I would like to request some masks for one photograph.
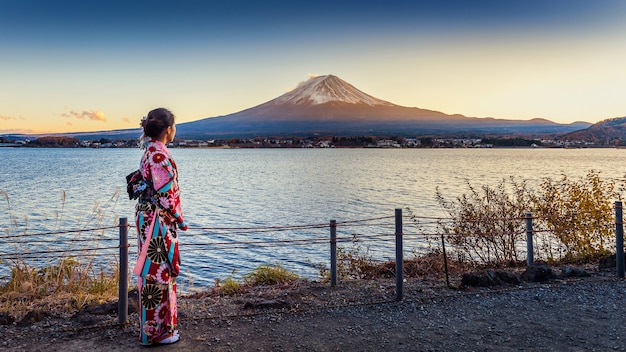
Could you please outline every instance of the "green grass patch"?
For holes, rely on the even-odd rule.
[[[244,283],[251,286],[285,284],[294,281],[299,278],[296,274],[279,265],[261,265],[244,277]]]

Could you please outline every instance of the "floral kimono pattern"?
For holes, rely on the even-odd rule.
[[[135,220],[137,228],[139,253],[147,246],[147,254],[138,278],[140,320],[140,339],[142,344],[151,345],[171,336],[175,333],[177,321],[176,287],[175,277],[180,274],[180,262],[178,246],[177,229],[186,230],[187,226],[184,221],[180,204],[177,167],[167,147],[159,141],[151,141],[146,144],[139,170],[144,182],[137,204]]]

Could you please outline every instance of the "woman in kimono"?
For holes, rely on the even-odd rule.
[[[138,200],[135,218],[138,236],[139,257],[134,270],[138,277],[140,324],[140,340],[142,345],[157,345],[177,342],[180,337],[177,329],[176,278],[180,272],[180,263],[178,247],[178,230],[186,230],[187,226],[184,221],[180,204],[177,167],[165,143],[173,142],[176,131],[173,114],[167,109],[159,108],[149,112],[142,120],[143,134],[141,143],[144,150],[140,165],[141,181],[140,186],[136,188]]]

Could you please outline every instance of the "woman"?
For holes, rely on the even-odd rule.
[[[180,272],[180,262],[178,248],[177,229],[186,230],[187,226],[184,221],[180,204],[177,167],[165,144],[174,140],[176,130],[173,113],[164,108],[159,108],[149,112],[140,122],[143,129],[142,144],[144,151],[139,170],[143,180],[139,192],[135,218],[138,235],[139,257],[134,271],[138,276],[140,320],[140,339],[142,345],[167,344],[177,342],[180,338],[177,330],[176,277]]]

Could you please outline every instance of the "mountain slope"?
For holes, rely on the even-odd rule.
[[[411,136],[432,134],[437,135],[456,133],[489,133],[504,134],[527,133],[564,133],[587,127],[585,123],[562,125],[544,119],[524,120],[509,120],[490,118],[476,118],[459,115],[450,115],[437,111],[396,105],[364,93],[348,83],[333,75],[310,78],[291,91],[265,103],[233,114],[205,119],[178,125],[178,132],[181,138],[207,138],[321,134],[344,135],[402,135]]]
[[[580,130],[565,134],[559,139],[566,140],[583,140],[593,142],[597,144],[612,144],[612,141],[617,140],[626,140],[626,117],[619,117],[617,118],[607,119],[592,125],[585,129]]]
[[[361,91],[350,84],[333,75],[313,77],[298,85],[295,89],[265,103],[229,115],[206,118],[191,122],[177,124],[177,137],[181,139],[215,139],[282,136],[310,136],[315,134],[341,136],[367,135],[372,136],[404,136],[409,137],[428,136],[540,135],[545,134],[561,134],[588,128],[591,124],[584,122],[569,124],[558,124],[545,119],[519,120],[468,117],[461,115],[450,115],[437,111],[418,108],[401,106],[376,98]],[[141,133],[139,129],[61,134],[82,139],[126,139],[137,138]]]
[[[333,75],[321,76],[313,77],[307,81],[300,83],[297,88],[269,102],[275,105],[287,104],[302,105],[317,105],[332,102],[339,102],[355,104],[364,104],[372,106],[396,106],[393,104],[373,97],[355,88],[355,87]]]

